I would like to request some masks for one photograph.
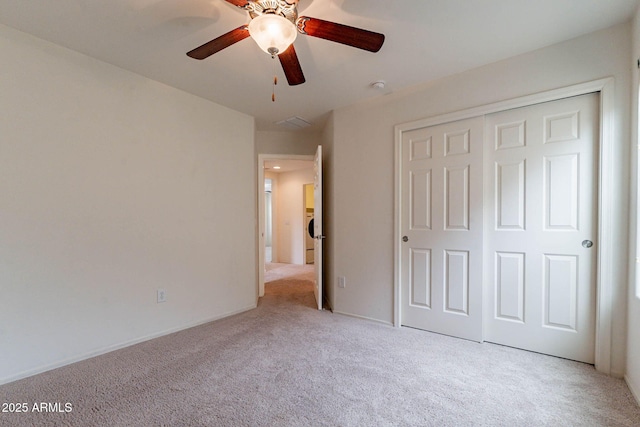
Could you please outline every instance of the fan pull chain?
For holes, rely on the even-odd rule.
[[[272,87],[272,102],[275,102],[275,87],[277,84],[276,65],[275,61],[276,55],[272,55],[272,59],[274,60],[273,65],[274,73],[274,77]]]

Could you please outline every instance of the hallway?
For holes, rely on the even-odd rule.
[[[314,286],[314,264],[303,265],[279,263],[267,263],[265,266],[265,296],[260,300],[260,304],[266,299],[279,305],[285,305],[292,304],[304,306],[315,309],[316,305],[313,292]]]

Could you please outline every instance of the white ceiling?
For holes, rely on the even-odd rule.
[[[279,63],[261,51],[250,37],[202,61],[187,58],[186,52],[249,21],[248,13],[222,0],[0,0],[0,23],[7,25],[256,117],[257,130],[286,130],[273,123],[294,116],[299,116],[312,122],[311,131],[318,130],[332,109],[372,97],[376,97],[569,39],[623,22],[631,17],[640,0],[300,0],[298,9],[300,14],[384,33],[387,39],[380,52],[375,54],[300,34],[294,44],[307,81],[300,86],[288,87]],[[280,83],[276,88],[276,102],[271,101],[272,81],[275,68]],[[376,80],[384,80],[388,84],[382,90],[369,87]]]

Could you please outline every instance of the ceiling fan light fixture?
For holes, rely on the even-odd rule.
[[[283,52],[295,41],[297,34],[297,28],[291,21],[279,15],[271,13],[259,15],[253,18],[248,26],[249,33],[263,51],[273,56]]]

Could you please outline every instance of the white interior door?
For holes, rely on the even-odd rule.
[[[314,254],[315,276],[315,282],[314,293],[319,311],[323,309],[323,265],[322,261],[323,241],[324,237],[323,232],[323,220],[322,215],[323,211],[322,198],[322,146],[318,145],[314,161]]]
[[[493,342],[594,364],[595,350],[595,308],[597,209],[597,140],[599,133],[598,94],[589,94],[502,112],[486,116],[486,185],[487,207],[485,244],[486,248],[487,306],[485,312],[485,340]]]
[[[482,326],[483,204],[482,167],[483,117],[478,117],[439,125],[415,129],[403,132],[401,142],[401,177],[400,226],[403,241],[400,252],[401,286],[401,324],[408,326],[482,342]]]

